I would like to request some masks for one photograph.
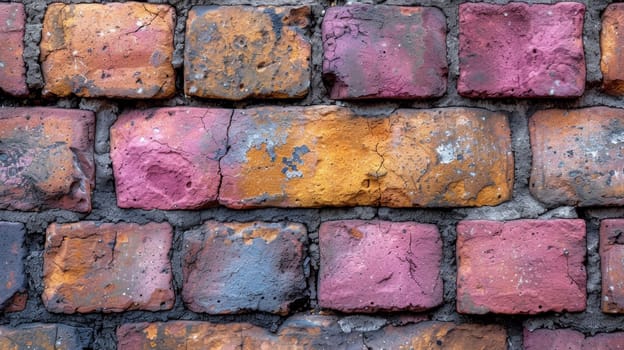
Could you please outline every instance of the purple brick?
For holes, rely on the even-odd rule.
[[[423,98],[441,96],[446,90],[447,72],[446,49],[446,19],[439,9],[431,7],[411,7],[368,5],[354,5],[327,9],[322,25],[322,35],[324,50],[323,72],[325,80],[330,84],[330,98],[335,99],[392,98]]]
[[[518,2],[505,5],[479,3],[464,3],[459,6],[459,43],[460,75],[458,81],[458,91],[460,95],[470,97],[577,97],[583,94],[586,74],[582,35],[585,6],[579,3],[565,2],[552,5],[542,4],[528,4]]]
[[[24,308],[25,296],[25,275],[23,261],[25,254],[25,250],[23,246],[25,234],[24,226],[20,223],[0,222],[0,311],[18,311]]]
[[[348,220],[322,223],[319,232],[319,243],[321,256],[319,278],[319,303],[321,307],[348,312],[366,312],[402,310],[419,311],[434,307],[442,303],[443,283],[440,276],[440,264],[442,253],[442,245],[437,227],[433,225],[404,222],[400,223],[381,221],[373,221]]]
[[[624,350],[624,332],[615,332],[613,333],[604,333],[598,334],[594,336],[586,338],[583,344],[582,350]]]
[[[115,178],[118,206],[125,208],[160,209],[195,209],[207,207],[216,203],[220,180],[219,159],[225,154],[228,127],[231,111],[223,109],[211,109],[180,107],[130,111],[121,115],[111,129],[111,155]]]
[[[525,350],[580,350],[583,344],[585,338],[582,333],[569,329],[560,329],[556,330],[542,329],[531,331],[525,328],[524,333],[524,340],[523,344]]]
[[[203,312],[213,314],[228,314],[249,311],[261,311],[287,315],[293,306],[307,298],[306,288],[304,243],[307,239],[306,229],[302,224],[253,222],[249,223],[224,223],[208,221],[198,230],[186,232],[184,236],[183,267],[183,299],[188,308],[196,312]]]
[[[583,311],[586,306],[586,273],[584,263],[586,250],[585,235],[585,222],[581,220],[519,220],[507,222],[487,221],[461,221],[457,226],[457,309],[459,313],[480,314],[490,313],[513,314],[534,314],[551,311]]]
[[[0,5],[0,41],[2,44],[2,49],[0,49],[0,89],[10,94],[19,96],[28,94],[28,90],[26,85],[25,66],[23,58],[23,45],[25,22],[24,4],[16,3],[4,3]]]

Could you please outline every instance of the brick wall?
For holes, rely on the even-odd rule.
[[[620,349],[624,347],[624,154],[624,32],[624,6],[603,1],[527,3],[436,1],[384,1],[349,4],[324,1],[213,1],[94,2],[27,0],[0,4],[0,349],[293,349]]]

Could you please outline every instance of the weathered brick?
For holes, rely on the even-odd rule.
[[[84,97],[95,97],[100,96],[124,98],[165,98],[173,95],[175,91],[174,70],[172,64],[175,11],[171,6],[133,2],[123,3],[93,4],[67,4],[55,3],[48,6],[44,19],[41,46],[42,69],[45,82],[43,93],[59,96],[67,96],[73,94]]]
[[[26,295],[25,285],[26,279],[23,260],[26,254],[23,245],[24,244],[25,232],[23,224],[8,222],[0,222],[0,312],[5,311],[19,311],[25,308]]]
[[[530,331],[525,328],[523,345],[525,350],[543,350],[547,349],[554,350],[581,350],[585,338],[582,333],[569,329],[556,329],[558,330],[541,329]],[[602,349],[599,347],[591,349],[593,350]]]
[[[447,78],[446,43],[446,20],[441,10],[431,7],[411,7],[372,5],[333,6],[326,10],[322,25],[322,35],[324,50],[323,72],[325,80],[330,84],[330,97],[334,99],[377,98],[421,98],[441,96],[445,93]]]
[[[321,223],[319,231],[320,266],[318,299],[321,307],[334,309],[346,312],[361,311],[368,312],[405,310],[420,311],[437,306],[442,302],[443,284],[440,274],[440,263],[442,256],[442,243],[436,225],[401,222],[346,220]]]
[[[225,314],[249,311],[261,311],[282,314],[287,314],[293,306],[307,298],[304,268],[305,253],[304,244],[307,240],[306,228],[302,224],[253,222],[249,223],[224,223],[208,221],[199,229],[185,233],[183,251],[183,299],[188,308],[196,312],[205,312],[213,314]]]
[[[603,89],[608,93],[614,95],[624,95],[624,65],[622,64],[624,57],[621,48],[624,44],[624,34],[619,30],[624,24],[624,4],[618,3],[608,5],[604,11],[602,18],[602,27],[600,39],[601,57],[601,69],[603,77]]]
[[[509,199],[512,191],[513,169],[509,126],[505,115],[478,109],[455,108],[424,110],[401,109],[388,116],[373,117],[356,115],[348,109],[331,106],[262,108],[235,111],[229,131],[229,152],[221,159],[222,183],[219,198],[221,203],[231,208],[246,208],[271,206],[294,207],[377,205],[392,207],[442,207],[496,205]]]
[[[295,7],[210,6],[195,6],[190,10],[186,28],[185,55],[185,93],[192,96],[238,100],[251,97],[286,98],[304,97],[307,93],[310,85],[310,68],[311,46],[306,32],[309,25],[310,10],[309,6]]]
[[[579,3],[565,2],[554,4],[530,4],[516,2],[505,5],[478,3],[464,3],[459,5],[459,68],[458,91],[460,95],[471,97],[576,97],[582,95],[584,91],[586,72],[582,36],[585,6]]]
[[[0,51],[0,90],[5,91],[6,93],[19,96],[28,94],[28,89],[26,83],[26,71],[23,56],[24,49],[23,44],[25,24],[25,16],[23,3],[2,3],[0,6],[0,42],[2,42],[2,48]]]
[[[522,220],[503,222],[477,220],[473,221],[461,221],[457,226],[457,257],[458,265],[457,288],[457,309],[459,313],[482,314],[488,313],[515,314],[534,314],[551,311],[583,311],[586,306],[586,273],[584,263],[586,250],[585,237],[585,221],[573,219],[562,220]]]
[[[49,311],[58,313],[117,312],[128,310],[140,310],[157,311],[173,308],[174,296],[171,267],[168,257],[172,242],[172,229],[170,225],[153,223],[142,225],[127,223],[114,224],[89,222],[79,222],[68,224],[51,224],[47,229],[44,256],[44,291],[42,297],[45,306]]]
[[[583,344],[582,350],[594,350],[598,349],[603,350],[624,350],[624,332],[616,332],[614,333],[606,333],[598,334],[594,336],[586,338]]]
[[[530,190],[535,197],[549,206],[569,205],[584,206],[607,205],[624,205],[624,160],[621,156],[621,149],[624,144],[624,110],[604,107],[593,107],[575,110],[549,110],[539,111],[532,116],[529,121],[532,155],[532,169],[530,181]]]
[[[216,204],[220,179],[219,160],[225,152],[228,126],[232,112],[224,109],[212,109],[178,107],[146,110],[134,110],[121,115],[111,129],[111,155],[115,180],[118,206],[124,208],[163,209],[197,209]]]
[[[503,326],[493,325],[462,324],[458,325],[453,323],[437,322],[423,322],[416,324],[400,327],[388,326],[377,332],[365,334],[365,342],[368,349],[410,349],[415,350],[448,349],[493,350],[507,350],[507,335]]]
[[[74,327],[61,324],[41,324],[35,323],[20,326],[16,328],[0,326],[0,349],[23,350],[31,349],[44,350],[82,350],[90,348],[92,333],[91,329]]]
[[[56,208],[85,212],[91,211],[91,192],[94,186],[94,164],[93,151],[95,118],[92,112],[85,111],[50,108],[0,108],[0,174],[0,209],[19,210],[36,210]]]
[[[608,313],[624,313],[624,219],[609,219],[601,221],[600,232],[600,247],[602,283],[602,311]]]

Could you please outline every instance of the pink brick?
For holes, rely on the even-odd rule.
[[[23,56],[23,45],[25,22],[24,6],[20,3],[2,3],[0,6],[0,43],[2,43],[2,49],[0,49],[0,89],[12,95],[24,95],[28,93],[26,82],[26,71]]]
[[[582,350],[624,350],[624,332],[616,332],[614,333],[606,333],[598,334],[594,336],[586,338],[583,344]]]
[[[602,283],[602,311],[608,313],[624,313],[624,219],[609,219],[601,221],[600,232],[600,248]]]
[[[319,277],[319,303],[321,307],[334,309],[347,312],[358,311],[367,312],[405,310],[419,311],[438,306],[442,301],[443,283],[440,276],[440,262],[442,254],[442,245],[437,228],[433,225],[404,222],[400,223],[373,221],[348,220],[322,223],[319,232],[319,244],[321,257]]]
[[[565,2],[552,5],[515,2],[504,5],[480,3],[464,3],[459,6],[459,45],[460,75],[458,81],[458,91],[460,95],[470,97],[576,97],[583,94],[586,74],[582,35],[585,6],[579,3]]]
[[[580,350],[583,344],[585,336],[581,333],[570,329],[560,329],[556,330],[542,329],[531,331],[525,328],[523,345],[525,350]]]
[[[115,179],[118,205],[123,208],[162,209],[195,209],[207,207],[216,203],[220,180],[219,159],[225,154],[228,127],[231,111],[223,109],[210,109],[182,107],[145,110],[134,110],[121,115],[111,129],[111,155]]]
[[[461,221],[457,226],[457,257],[458,265],[457,288],[457,308],[459,313],[480,314],[490,313],[513,314],[534,314],[551,311],[583,311],[586,306],[586,273],[584,263],[586,250],[585,235],[585,222],[581,220],[520,220],[507,222],[485,221]]]
[[[446,44],[446,19],[439,9],[431,7],[409,7],[374,5],[328,7],[322,25],[322,35],[324,50],[323,72],[325,79],[330,85],[330,98],[337,99],[380,98],[418,98],[440,96],[445,93],[447,77]]]

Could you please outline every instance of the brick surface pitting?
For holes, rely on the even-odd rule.
[[[15,328],[11,327],[0,326],[0,349],[13,350],[28,350],[32,349],[43,350],[74,350],[90,348],[90,344],[92,336],[92,331],[87,328],[82,328],[59,324],[51,324],[35,323],[20,326]]]
[[[601,221],[600,232],[600,259],[602,279],[602,311],[608,313],[624,313],[624,219],[609,219]]]
[[[584,93],[586,71],[582,38],[585,5],[579,3],[563,2],[551,5],[515,2],[504,5],[477,3],[464,3],[459,5],[459,48],[460,72],[457,89],[460,95],[471,97],[579,97]]]
[[[530,190],[533,195],[548,206],[566,205],[587,206],[622,205],[624,201],[623,191],[624,187],[624,159],[621,154],[621,149],[624,145],[624,110],[604,107],[591,107],[577,110],[545,110],[536,112],[529,120],[529,126],[532,156],[532,169],[530,181]]]
[[[117,312],[132,310],[160,311],[172,308],[175,298],[172,283],[172,271],[168,256],[172,241],[172,227],[168,224],[151,223],[144,225],[122,223],[116,224],[88,222],[79,222],[70,224],[52,224],[47,228],[43,271],[44,291],[42,297],[44,305],[49,311],[60,313]]]
[[[431,7],[411,7],[368,5],[335,6],[327,9],[322,24],[322,37],[324,50],[323,73],[326,80],[330,85],[329,96],[334,99],[379,98],[421,98],[442,96],[445,92],[447,83],[446,38],[446,20],[441,10]]]
[[[118,206],[124,208],[161,209],[197,209],[216,204],[220,179],[219,160],[225,152],[228,126],[232,112],[224,109],[212,109],[181,107],[146,110],[136,110],[127,112],[120,116],[111,129],[111,154],[115,179]]]
[[[169,6],[133,2],[123,3],[93,4],[67,4],[55,3],[48,6],[43,23],[41,50],[42,69],[45,82],[44,94],[63,96],[73,94],[84,97],[96,97],[101,96],[121,98],[163,98],[172,96],[175,91],[175,83],[174,70],[172,65],[175,10]]]
[[[601,55],[601,69],[603,77],[603,89],[608,93],[614,95],[624,95],[624,64],[622,64],[624,58],[624,54],[621,49],[624,44],[624,33],[620,30],[624,25],[624,4],[619,3],[609,4],[603,13],[600,41]]]
[[[305,97],[310,85],[310,69],[311,47],[306,33],[310,22],[310,10],[308,6],[294,7],[207,6],[195,6],[190,10],[186,28],[185,55],[185,93],[193,96],[234,100],[239,100],[250,97],[281,98]]]
[[[508,200],[511,196],[513,177],[513,160],[508,122],[505,115],[478,109],[455,108],[423,110],[400,109],[388,116],[359,116],[347,109],[333,106],[279,108],[271,107],[235,111],[229,131],[229,152],[221,159],[222,183],[219,198],[221,203],[231,208],[246,208],[271,206],[292,207],[375,205],[394,207],[445,207],[495,205]]]
[[[583,311],[586,306],[586,273],[584,263],[586,250],[585,235],[585,222],[581,220],[552,219],[554,220],[520,220],[504,222],[476,220],[472,221],[461,221],[457,226],[457,309],[460,313],[479,314],[491,313],[512,314],[534,314],[551,311]]]
[[[320,266],[319,277],[319,306],[347,312],[360,311],[368,312],[405,310],[420,311],[437,306],[442,302],[443,284],[440,274],[440,263],[442,256],[442,241],[435,225],[404,222],[396,223],[385,221],[376,221],[346,220],[321,223],[319,231]]]
[[[213,314],[224,314],[254,311],[261,311],[282,314],[287,314],[295,303],[306,300],[306,277],[304,273],[304,262],[306,258],[304,244],[307,240],[306,228],[302,224],[253,222],[249,223],[224,223],[208,221],[199,229],[185,233],[183,247],[183,299],[188,308],[196,312],[205,312]]]
[[[29,211],[56,208],[84,212],[91,211],[91,193],[94,186],[94,165],[93,150],[95,121],[94,114],[88,111],[47,108],[0,108],[0,209],[19,210]]]
[[[2,49],[0,49],[0,90],[12,95],[16,95],[20,96],[28,93],[28,89],[26,83],[26,71],[23,56],[24,47],[25,19],[24,5],[20,3],[2,3],[0,6],[0,42],[2,42]]]
[[[4,222],[0,221],[0,312],[5,311],[19,311],[25,307],[25,299],[26,275],[24,269],[24,259],[26,252],[23,246],[25,237],[25,230],[23,224],[10,222]]]

